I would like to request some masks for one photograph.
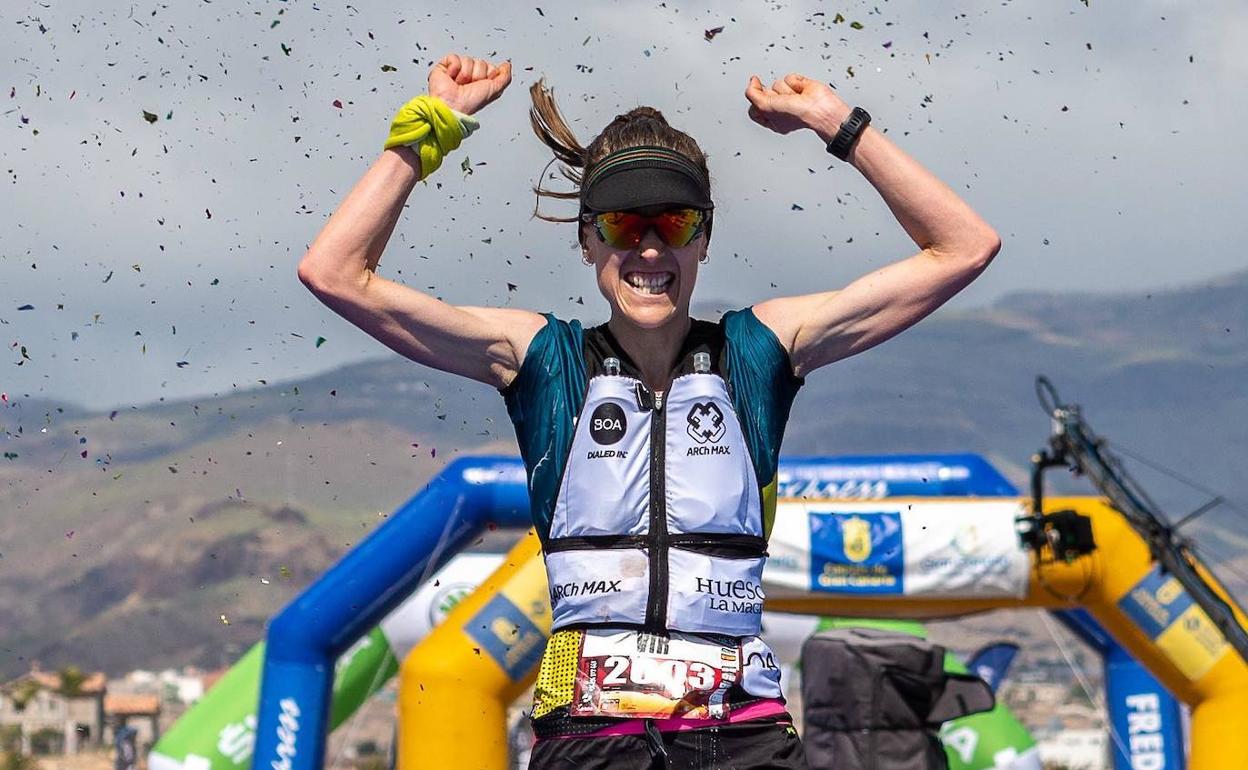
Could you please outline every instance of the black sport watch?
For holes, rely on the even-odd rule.
[[[871,117],[867,111],[859,107],[854,107],[851,113],[841,125],[837,134],[826,146],[827,151],[839,159],[846,160],[850,151],[861,134],[870,123]]]

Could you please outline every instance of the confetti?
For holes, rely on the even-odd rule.
[[[319,348],[326,342],[326,338],[318,336],[315,342],[315,348]]]
[[[153,113],[143,110],[142,113],[144,120],[150,124],[154,124],[159,119],[157,115]]]
[[[715,36],[722,32],[725,28],[722,26],[717,27],[705,30],[704,33],[705,40],[709,42],[713,40]]]

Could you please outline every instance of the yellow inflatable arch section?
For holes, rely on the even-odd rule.
[[[1045,512],[1070,509],[1090,518],[1096,549],[1071,561],[1035,559],[1017,540],[1007,548],[1002,533],[1029,510],[1029,501],[1018,499],[890,499],[886,501],[780,501],[770,547],[772,559],[764,576],[768,610],[807,614],[868,617],[941,618],[1005,608],[1084,608],[1174,694],[1192,708],[1189,770],[1242,770],[1248,766],[1248,666],[1174,578],[1161,573],[1147,546],[1121,515],[1099,498],[1046,498]],[[550,627],[550,604],[538,540],[531,530],[510,552],[502,565],[405,659],[400,673],[398,762],[400,770],[443,767],[503,770],[508,767],[506,708],[532,685]],[[927,530],[932,522],[959,521],[961,528],[925,552],[922,538],[904,543],[916,562],[940,579],[915,579],[901,588],[900,572],[871,561],[869,529],[888,513],[915,530]],[[828,525],[846,559],[821,563],[812,555],[811,538],[824,537],[815,525]],[[1245,616],[1211,575],[1203,575],[1244,625]],[[898,584],[895,593],[854,592],[861,585],[890,590],[890,579]],[[981,566],[992,572],[989,579],[974,573]]]

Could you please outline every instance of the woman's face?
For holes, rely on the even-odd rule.
[[[706,233],[701,233],[684,247],[673,247],[664,242],[653,228],[648,229],[638,245],[631,249],[622,249],[611,246],[602,241],[592,224],[582,223],[582,241],[595,269],[599,288],[611,307],[613,319],[629,321],[642,328],[651,329],[688,317],[691,295],[696,281],[699,264],[707,249]]]

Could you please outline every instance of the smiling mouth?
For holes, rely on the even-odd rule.
[[[657,295],[665,293],[674,280],[675,275],[669,272],[657,273],[649,273],[633,272],[624,276],[625,282],[640,293],[646,294]]]

